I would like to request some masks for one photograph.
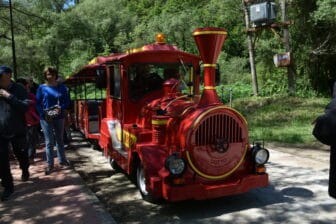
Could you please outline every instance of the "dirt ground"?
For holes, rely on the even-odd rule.
[[[72,144],[75,147],[66,151],[68,159],[72,161],[75,171],[79,173],[87,185],[98,198],[105,208],[113,217],[117,223],[194,223],[223,223],[223,221],[240,221],[240,223],[263,223],[262,219],[269,220],[268,214],[274,216],[277,219],[291,223],[293,214],[286,218],[281,214],[285,211],[278,211],[281,206],[285,210],[292,206],[293,201],[288,199],[287,196],[282,194],[280,189],[275,188],[282,185],[282,171],[288,167],[281,164],[282,169],[277,169],[283,161],[271,163],[271,174],[275,179],[272,186],[261,190],[262,193],[258,190],[246,194],[205,201],[188,201],[175,203],[171,204],[164,202],[157,204],[153,204],[143,201],[135,185],[127,176],[122,173],[117,173],[113,171],[107,159],[103,156],[101,151],[96,150],[78,134],[74,136]],[[294,158],[291,162],[287,163],[290,168],[293,164],[293,169],[288,169],[287,173],[295,171],[301,174],[302,170],[297,165],[297,161],[302,158],[307,158],[306,164],[310,164],[318,157],[319,158],[315,166],[308,169],[318,169],[326,178],[329,156],[328,147],[314,147],[312,150],[305,147],[290,148],[273,144],[270,144],[265,146],[284,153],[289,158]],[[323,180],[318,187],[324,189],[318,193],[328,198],[326,192],[327,181]],[[260,217],[256,216],[254,208],[261,212],[268,208],[268,213]],[[302,192],[302,194],[312,191],[312,189],[293,188]],[[293,174],[294,179],[289,180],[296,182],[297,174]],[[296,216],[300,218],[301,207]],[[245,219],[240,220],[241,216],[246,216]],[[316,156],[320,151],[322,155]],[[306,207],[304,200],[302,205]],[[271,159],[276,159],[271,155]],[[262,195],[269,195],[266,197]],[[272,214],[273,209],[275,213]]]

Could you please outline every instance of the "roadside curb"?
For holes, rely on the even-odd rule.
[[[86,193],[88,199],[92,205],[99,215],[102,221],[101,224],[117,224],[117,223],[114,219],[110,213],[108,213],[101,203],[98,198],[90,189],[85,183],[83,179],[81,177],[72,166],[71,171],[69,174],[72,178],[74,178],[78,179],[81,183],[81,191],[82,189],[84,193]]]

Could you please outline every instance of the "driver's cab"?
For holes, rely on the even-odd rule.
[[[128,78],[128,88],[127,93],[128,96],[126,110],[125,112],[127,123],[136,122],[141,110],[145,106],[152,101],[163,97],[171,92],[188,95],[193,95],[194,93],[193,81],[194,77],[193,66],[192,64],[175,63],[134,63],[129,66],[127,70]]]
[[[193,79],[192,66],[185,65],[181,65],[180,63],[173,64],[171,63],[167,64],[159,63],[142,63],[140,64],[134,64],[129,67],[128,78],[128,94],[130,102],[136,103],[140,101],[146,97],[146,95],[150,95],[152,93],[157,92],[156,97],[162,97],[162,92],[164,84],[167,80],[174,79],[178,81],[178,86],[174,87],[174,90],[186,94],[192,94],[192,85]]]

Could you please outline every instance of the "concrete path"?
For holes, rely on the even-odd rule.
[[[21,172],[17,161],[13,160],[11,167],[12,173],[14,178],[15,192],[9,201],[0,202],[0,224],[8,223],[15,224],[32,224],[36,223],[41,224],[71,223],[92,224],[105,224],[115,223],[113,217],[108,213],[104,209],[97,198],[85,185],[79,175],[70,168],[55,167],[55,171],[49,175],[44,174],[45,165],[44,156],[44,152],[41,148],[37,154],[38,158],[36,158],[35,162],[30,168],[30,179],[26,182],[21,182]],[[55,158],[55,164],[57,164],[57,158]],[[3,189],[1,186],[0,193]]]

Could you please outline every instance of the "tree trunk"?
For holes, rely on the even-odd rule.
[[[242,0],[242,1],[244,8],[245,21],[247,33],[247,38],[249,54],[250,67],[251,71],[252,81],[253,95],[256,96],[258,95],[258,84],[256,71],[255,62],[254,49],[253,42],[252,38],[253,36],[251,31],[249,31],[250,26],[250,22],[248,10],[247,6],[244,0]]]
[[[295,73],[293,64],[293,54],[291,53],[291,64],[287,67],[288,87],[288,91],[289,95],[295,95],[296,90],[295,77]],[[284,26],[283,33],[283,39],[284,45],[286,52],[291,52],[290,44],[290,38],[288,28],[287,26]],[[281,0],[282,22],[283,21],[284,25],[287,21],[286,6],[286,0]]]

